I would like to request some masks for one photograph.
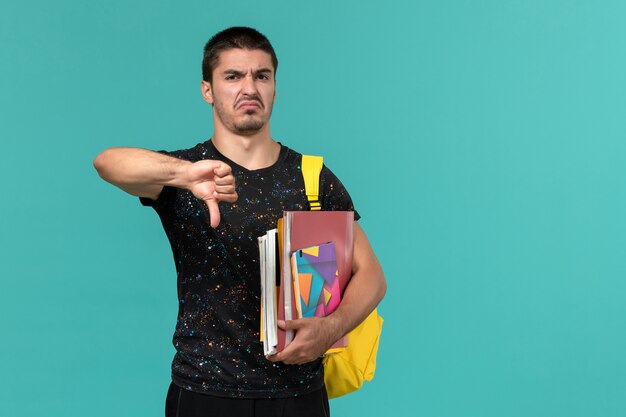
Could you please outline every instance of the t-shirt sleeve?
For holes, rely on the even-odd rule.
[[[158,212],[164,208],[171,206],[175,199],[176,195],[179,190],[175,187],[168,186],[164,186],[161,192],[156,200],[146,197],[139,197],[140,202],[143,206],[147,206],[152,207]],[[156,152],[158,152],[165,155],[175,157],[181,159],[188,159],[186,151],[182,150],[178,151],[170,151],[160,150]]]
[[[322,206],[322,210],[331,211],[354,211],[354,219],[359,221],[360,215],[355,209],[351,197],[346,189],[339,179],[335,176],[333,172],[324,165],[320,175],[320,189]]]

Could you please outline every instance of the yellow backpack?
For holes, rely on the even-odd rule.
[[[376,357],[383,321],[375,308],[365,320],[348,334],[348,344],[346,348],[324,356],[323,362],[324,368],[324,379],[327,392],[329,398],[335,398],[352,392],[360,388],[364,381],[371,381],[374,375],[376,366]],[[305,191],[312,210],[321,210],[321,203],[319,199],[319,179],[323,164],[323,157],[303,155],[301,166],[305,184]]]

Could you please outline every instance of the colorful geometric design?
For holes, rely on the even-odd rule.
[[[300,298],[301,310],[301,317],[325,316],[333,312],[339,304],[341,296],[340,292],[336,259],[335,244],[331,242],[298,250],[292,254],[295,258],[294,267],[294,279],[297,274],[299,293],[295,295]]]
[[[308,305],[308,301],[310,296],[310,292],[313,275],[308,273],[298,273],[298,277],[300,292],[302,300],[306,300],[306,304]]]
[[[319,246],[313,246],[313,247],[302,249],[302,253],[305,254],[312,255],[310,256],[318,257],[319,255]]]
[[[326,305],[328,305],[328,303],[332,295],[327,289],[324,289],[323,292],[324,292],[325,304]]]

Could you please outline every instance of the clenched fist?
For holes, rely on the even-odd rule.
[[[220,221],[220,215],[218,203],[220,201],[234,203],[238,198],[235,185],[235,179],[231,171],[231,167],[223,162],[214,160],[203,160],[194,163],[188,166],[186,175],[189,184],[187,188],[198,198],[204,201],[207,205],[210,216],[210,225],[214,228],[218,226]]]

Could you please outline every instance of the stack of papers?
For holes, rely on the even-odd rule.
[[[285,331],[277,327],[277,320],[291,320],[299,318],[322,317],[332,314],[340,304],[342,294],[351,276],[352,268],[353,234],[354,212],[338,211],[308,211],[306,212],[285,212],[283,218],[279,220],[277,227],[258,238],[259,243],[261,282],[261,335],[265,355],[271,355],[281,351],[293,340],[294,334],[292,330]],[[332,351],[347,346],[347,339],[344,337],[332,346]]]
[[[267,234],[258,238],[260,253],[261,293],[261,340],[263,341],[264,355],[271,355],[277,353],[276,349],[277,341],[277,315],[276,311],[277,307],[276,279],[277,275],[277,244],[277,230],[274,229],[267,232]]]

